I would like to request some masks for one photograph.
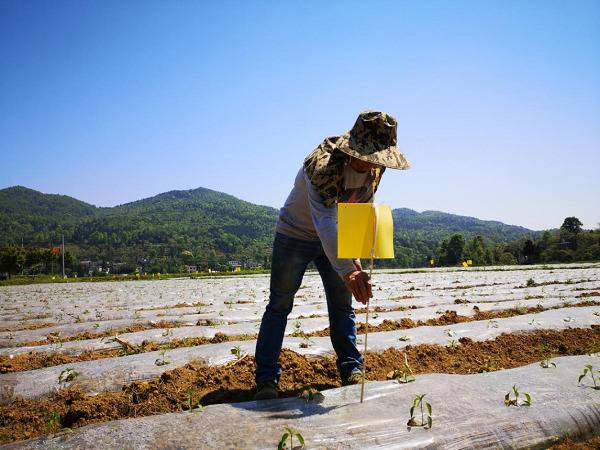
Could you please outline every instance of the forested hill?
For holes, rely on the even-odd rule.
[[[109,208],[99,208],[67,196],[44,194],[21,186],[0,190],[0,245],[20,244],[22,238],[26,245],[47,246],[51,243],[57,244],[63,234],[71,252],[81,259],[119,261],[134,266],[141,261],[165,264],[195,264],[201,266],[217,262],[222,263],[234,259],[262,263],[268,259],[277,215],[275,208],[252,204],[226,194],[202,188],[182,191],[171,191],[149,198]],[[393,211],[396,232],[395,239],[399,265],[420,265],[428,255],[433,254],[441,240],[456,232],[464,233],[465,238],[479,234],[490,243],[506,242],[523,235],[538,234],[524,228],[434,211],[418,212],[401,208]]]

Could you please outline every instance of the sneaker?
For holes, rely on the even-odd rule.
[[[343,380],[342,385],[344,386],[351,385],[362,384],[363,380],[363,377],[362,372],[358,371],[354,372],[352,372],[350,376],[345,380]],[[365,382],[367,382],[368,381],[365,376]]]
[[[265,381],[267,382],[258,383],[257,386],[256,392],[254,396],[254,400],[258,401],[259,400],[265,400],[274,399],[278,398],[277,384],[272,381]]]

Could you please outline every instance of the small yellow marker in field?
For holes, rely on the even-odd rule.
[[[394,258],[393,237],[393,221],[390,207],[382,204],[366,203],[338,203],[338,258],[370,258],[370,277],[372,282],[372,273],[375,258],[382,259]],[[364,353],[365,353],[362,368],[361,404],[364,399],[364,393],[366,357],[369,323],[369,300],[367,300],[366,311]]]

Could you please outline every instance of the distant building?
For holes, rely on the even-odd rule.
[[[185,265],[185,270],[189,273],[194,273],[198,272],[197,267],[196,265]]]

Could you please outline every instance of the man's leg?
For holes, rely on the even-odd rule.
[[[324,253],[314,260],[324,285],[327,302],[330,326],[330,336],[333,347],[337,355],[337,365],[342,381],[346,381],[353,372],[359,371],[363,360],[361,355],[356,346],[356,330],[355,315],[352,305],[352,295],[340,277],[331,265]]]
[[[278,382],[281,371],[278,359],[282,344],[288,316],[292,309],[294,296],[299,288],[307,266],[314,255],[315,243],[308,241],[302,241],[276,233],[273,249],[271,271],[269,303],[263,316],[257,341],[255,354],[256,360],[256,384],[268,381]]]

